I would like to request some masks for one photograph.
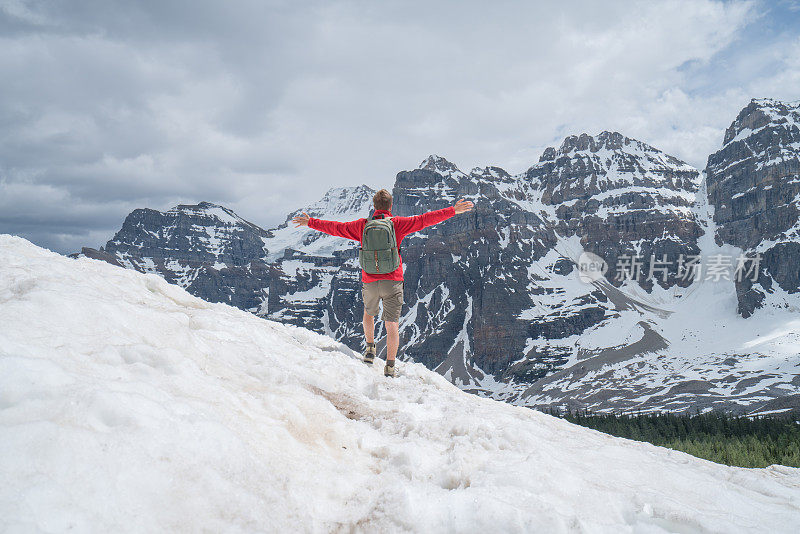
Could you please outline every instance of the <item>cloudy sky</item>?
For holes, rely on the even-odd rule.
[[[753,96],[800,100],[800,1],[640,1],[479,2],[347,1],[306,2],[226,1],[0,0],[0,233],[15,233],[61,253],[102,245],[118,229],[126,214],[136,207],[163,208],[206,200],[229,206],[245,218],[268,228],[282,221],[288,211],[319,198],[329,187],[362,184],[390,188],[398,171],[416,167],[429,153],[443,155],[464,170],[492,164],[519,173],[536,161],[545,147],[559,144],[565,135],[615,130],[654,145],[702,169],[709,153],[720,147],[723,131]]]

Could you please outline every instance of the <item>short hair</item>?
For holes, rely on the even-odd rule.
[[[381,189],[375,193],[373,199],[373,203],[376,210],[390,210],[392,205],[392,197],[390,193],[385,189]]]

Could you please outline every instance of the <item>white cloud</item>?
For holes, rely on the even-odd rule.
[[[397,171],[413,167],[429,153],[443,154],[463,168],[492,164],[518,173],[538,159],[542,149],[569,134],[613,130],[635,137],[700,166],[721,141],[722,131],[752,96],[791,98],[800,70],[797,40],[754,47],[741,46],[743,31],[769,14],[764,4],[749,2],[568,2],[563,4],[436,2],[428,3],[345,1],[312,3],[194,2],[191,9],[179,9],[168,3],[77,2],[71,5],[0,1],[0,68],[9,82],[0,85],[0,173],[6,186],[21,183],[60,190],[59,198],[32,187],[29,213],[17,213],[16,228],[34,223],[41,213],[64,213],[55,203],[74,203],[85,214],[82,236],[101,227],[94,208],[106,205],[120,223],[131,207],[167,208],[177,202],[214,201],[224,203],[260,225],[276,224],[295,206],[317,199],[330,186],[361,184],[390,186]],[[718,65],[721,54],[738,45],[737,52]],[[725,72],[724,83],[714,86],[715,73]],[[11,228],[7,218],[0,222],[0,232]],[[0,210],[12,201],[0,197]]]

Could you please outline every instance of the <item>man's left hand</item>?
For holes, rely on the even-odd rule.
[[[292,220],[296,227],[307,226],[310,218],[308,214],[305,212],[303,212],[303,215],[294,217]]]

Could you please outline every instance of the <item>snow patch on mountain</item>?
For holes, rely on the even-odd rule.
[[[330,257],[336,252],[345,251],[352,248],[351,242],[312,230],[307,227],[296,227],[291,221],[293,217],[300,215],[304,212],[313,217],[343,222],[369,216],[372,206],[372,198],[376,191],[365,185],[360,186],[332,188],[318,201],[291,213],[284,223],[269,232],[270,236],[264,239],[264,245],[267,250],[266,261],[274,261],[284,256],[286,250],[302,248],[306,254],[321,257]]]

